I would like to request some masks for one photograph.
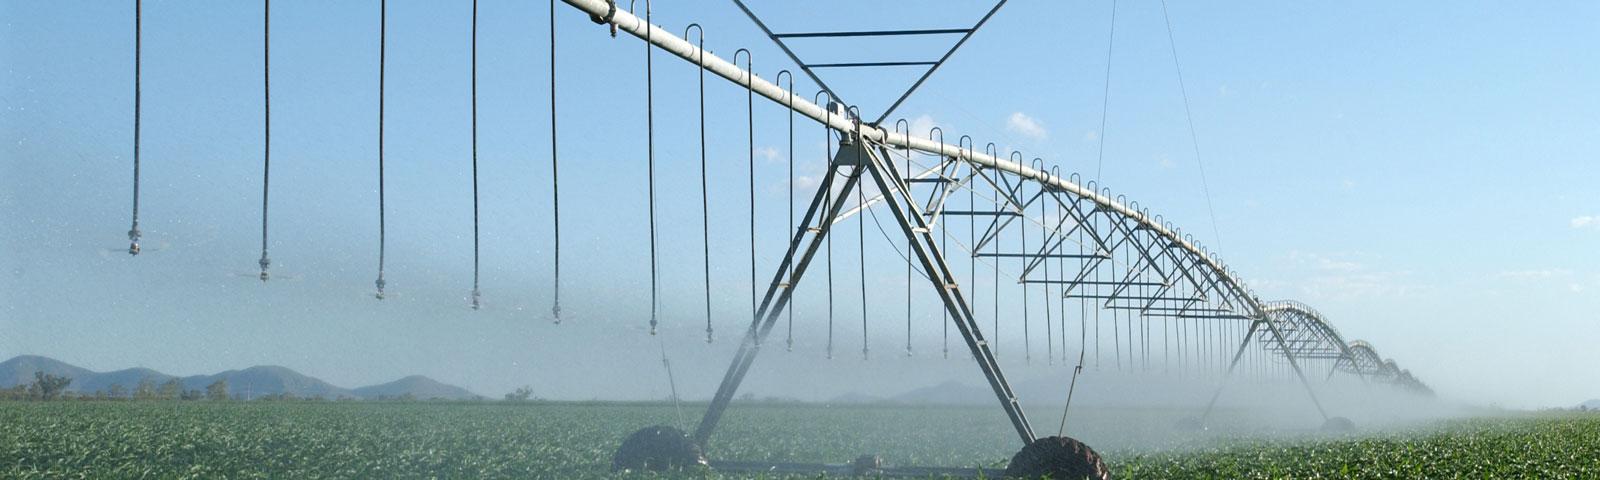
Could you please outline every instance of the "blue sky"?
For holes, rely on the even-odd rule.
[[[3,2],[0,12],[0,211],[10,228],[0,229],[0,356],[37,352],[101,370],[141,364],[173,373],[208,372],[254,364],[281,364],[349,386],[423,373],[492,395],[526,383],[573,397],[661,395],[653,340],[640,329],[648,317],[645,220],[643,44],[631,38],[612,39],[572,8],[558,4],[565,308],[573,321],[550,326],[547,3],[482,0],[479,29],[479,135],[484,311],[466,309],[471,282],[469,2],[393,1],[389,6],[387,134],[390,302],[367,298],[376,269],[377,2],[277,2],[273,7],[273,258],[288,280],[262,285],[247,278],[258,254],[261,151],[261,14],[259,4],[150,0],[144,6],[143,226],[151,252],[134,259],[101,251],[126,245],[132,138],[132,2]],[[1170,12],[1217,225],[1206,207],[1158,2],[1120,3],[1108,100],[1103,97],[1110,2],[1012,2],[896,113],[921,128],[938,125],[952,142],[963,133],[1091,175],[1104,134],[1103,182],[1173,221],[1220,253],[1263,297],[1301,299],[1328,315],[1347,337],[1367,339],[1447,396],[1510,406],[1568,405],[1600,394],[1600,199],[1599,6],[1586,2],[1500,2],[1305,4],[1172,2]],[[704,367],[685,390],[710,392],[749,300],[744,91],[714,77],[707,79],[714,306],[723,342],[702,343],[695,69],[660,53],[654,58],[664,336],[678,364]],[[938,374],[980,383],[969,364],[892,357],[903,345],[904,303],[874,302],[870,338],[881,360],[823,362],[822,294],[812,289],[797,300],[797,352],[762,357],[767,372],[893,377],[886,387],[915,386]],[[960,1],[919,8],[753,3],[776,31],[966,27],[987,7]],[[786,111],[757,100],[758,275],[767,278],[786,230]],[[701,22],[711,51],[753,50],[757,74],[770,79],[792,65],[729,3],[661,0],[654,20],[671,32]],[[935,58],[952,38],[922,42],[813,40],[796,48],[809,61]],[[824,74],[843,96],[875,113],[918,72],[888,69]],[[873,291],[904,292],[902,263],[868,225],[868,279]],[[823,164],[823,131],[801,119],[794,142],[802,203]],[[841,286],[837,340],[845,352],[859,350],[859,295]],[[915,310],[917,351],[937,352],[941,327],[935,306]],[[759,368],[750,383],[757,392],[794,393],[762,376]],[[1064,369],[1017,366],[1019,376],[1059,376]],[[840,268],[840,285],[858,284],[852,268]],[[817,89],[802,79],[796,89],[808,97]],[[853,241],[835,252],[854,261]]]

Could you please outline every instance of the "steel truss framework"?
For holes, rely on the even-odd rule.
[[[1206,414],[1249,349],[1287,365],[1324,418],[1328,417],[1304,371],[1314,365],[1326,366],[1329,373],[1346,372],[1366,381],[1393,384],[1424,392],[1427,388],[1362,341],[1346,342],[1318,311],[1295,301],[1262,301],[1210,251],[1158,216],[1094,183],[1046,169],[1040,159],[1026,165],[1020,157],[1001,158],[992,144],[980,151],[965,136],[955,145],[864,122],[839,105],[815,105],[603,0],[562,0],[589,15],[824,125],[839,136],[839,149],[788,244],[738,350],[692,439],[704,446],[835,223],[875,208],[889,213],[906,240],[907,260],[922,272],[1025,445],[1035,440],[1035,434],[995,357],[995,348],[973,304],[985,289],[975,283],[979,260],[999,271],[999,261],[1020,271],[1015,280],[1023,289],[1040,292],[1045,312],[1059,311],[1064,359],[1068,310],[1100,311],[1128,327],[1128,362],[1147,366],[1154,361],[1149,342],[1159,324],[1163,335],[1182,326],[1214,329],[1220,341],[1238,341],[1229,362],[1219,347],[1212,355],[1216,365],[1228,364]],[[969,241],[956,243],[970,258],[965,269],[948,261],[949,229],[967,226]],[[849,201],[858,187],[875,196],[854,206]],[[911,165],[918,156],[932,157],[932,164]]]

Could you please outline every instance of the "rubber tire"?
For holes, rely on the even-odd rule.
[[[1105,480],[1110,478],[1109,472],[1098,453],[1080,441],[1065,436],[1052,436],[1037,439],[1032,443],[1024,447],[1014,456],[1004,472],[1005,477],[1034,479],[1045,478],[1060,480],[1077,480],[1082,479]]]
[[[612,471],[659,471],[678,470],[686,467],[707,465],[707,460],[701,448],[681,430],[668,426],[652,426],[640,430],[632,434],[624,440],[613,457]]]
[[[858,476],[876,476],[881,474],[884,463],[882,458],[875,454],[866,454],[858,457],[851,463],[853,475]]]
[[[1350,419],[1343,417],[1329,417],[1321,427],[1322,431],[1330,433],[1344,433],[1349,432],[1355,429],[1355,425]]]

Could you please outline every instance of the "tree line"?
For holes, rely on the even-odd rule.
[[[175,377],[159,384],[154,378],[145,377],[130,391],[121,384],[112,384],[106,389],[93,392],[76,392],[67,390],[74,379],[35,371],[34,381],[0,390],[0,401],[105,400],[170,400],[191,401],[202,400],[221,401],[230,400],[227,379],[220,379],[211,383],[203,390],[184,389],[180,381]]]

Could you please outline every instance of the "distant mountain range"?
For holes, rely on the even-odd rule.
[[[1590,410],[1600,410],[1600,399],[1591,399],[1580,404],[1581,407],[1585,407]]]
[[[478,398],[475,394],[463,388],[446,384],[418,375],[408,376],[392,382],[350,389],[340,387],[281,366],[256,366],[240,370],[230,370],[215,374],[178,377],[146,368],[132,368],[108,372],[96,372],[43,356],[22,355],[0,363],[0,389],[33,382],[36,372],[71,378],[67,391],[85,393],[111,390],[112,385],[118,385],[130,392],[146,377],[158,384],[177,378],[185,390],[202,390],[220,379],[226,379],[230,396],[252,398],[288,393],[301,398],[318,397],[329,399],[348,398],[368,399],[398,398],[409,394],[412,398],[459,400]]]

